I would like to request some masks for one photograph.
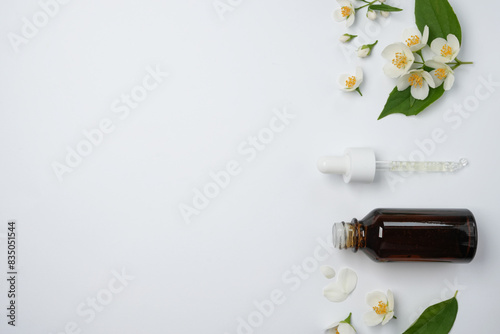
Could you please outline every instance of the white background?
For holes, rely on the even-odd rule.
[[[399,333],[407,328],[412,318],[432,301],[450,297],[458,286],[460,310],[452,333],[496,333],[495,300],[499,293],[498,191],[500,86],[485,88],[480,78],[500,82],[496,22],[500,8],[498,2],[452,2],[463,27],[463,43],[459,58],[476,64],[457,68],[454,88],[418,117],[390,116],[378,122],[377,118],[395,81],[384,76],[381,52],[386,45],[399,41],[402,30],[413,25],[413,2],[401,4],[405,11],[371,23],[360,13],[349,30],[332,19],[336,1],[235,1],[222,20],[211,0],[155,1],[72,1],[62,6],[50,21],[15,52],[8,38],[10,32],[21,35],[24,17],[31,19],[41,8],[37,1],[2,0],[0,6],[0,242],[0,333],[65,333],[131,333],[237,333],[238,318],[247,319],[273,290],[282,290],[285,299],[254,333],[321,333],[326,326],[353,311],[353,323],[359,333]],[[361,218],[375,207],[461,207],[473,210],[479,226],[479,249],[471,264],[379,264],[360,253],[337,251],[320,263],[339,269],[348,265],[360,275],[357,288],[345,302],[336,305],[322,297],[322,289],[328,282],[317,269],[300,279],[298,288],[282,277],[291,277],[291,268],[311,261],[320,238],[325,239],[335,221]],[[372,184],[344,184],[341,177],[323,175],[315,169],[316,158],[325,154],[341,154],[346,147],[372,146],[381,160],[424,156],[430,160],[455,160],[466,156],[471,164],[455,175],[418,175],[393,180],[392,184],[382,175]],[[192,205],[194,191],[211,182],[210,173],[222,170],[231,159],[238,162],[242,171],[186,225],[178,205]],[[18,270],[17,327],[7,326],[6,244],[5,235],[9,218],[18,223]],[[82,131],[95,129],[103,119],[111,119],[114,128],[73,171],[64,174],[60,183],[51,165],[64,162],[69,148],[73,149],[85,138]],[[125,120],[111,110],[111,103],[141,84],[149,66],[171,73]],[[367,328],[361,317],[370,307],[363,301],[370,290],[394,291],[397,317],[384,327]],[[250,162],[237,149],[269,125],[274,109],[286,109],[296,117]],[[110,296],[108,285],[120,270],[133,277],[89,322],[77,310],[91,298]],[[364,68],[363,97],[338,91],[337,76],[354,70],[357,64]],[[353,51],[357,45],[378,39],[379,43],[370,57],[358,60]],[[340,45],[337,38],[346,31],[363,35],[350,45]],[[434,130],[442,128],[446,141],[428,144]],[[455,105],[468,104],[467,119],[452,111]],[[477,90],[490,96],[482,100],[473,97]],[[417,143],[427,142],[425,153]]]

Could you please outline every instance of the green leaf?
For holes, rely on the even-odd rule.
[[[370,5],[368,8],[371,10],[376,10],[389,12],[393,12],[402,11],[402,9],[395,7],[383,4],[373,4],[375,5]]]
[[[439,37],[446,39],[448,34],[452,34],[456,36],[461,44],[462,34],[460,24],[456,15],[448,0],[415,0],[415,16],[416,24],[420,31],[423,32],[425,26],[429,26],[429,36],[427,44],[430,45],[433,40]]]
[[[452,328],[456,318],[458,310],[458,303],[455,296],[452,298],[428,307],[421,315],[403,334],[426,334],[430,333],[435,334],[448,334],[451,329]]]
[[[416,100],[412,101],[411,91],[411,87],[409,87],[403,91],[399,91],[396,86],[390,94],[386,103],[383,110],[378,118],[379,120],[391,114],[397,113],[401,113],[407,116],[416,115],[418,114],[431,104],[441,97],[443,95],[444,91],[443,85],[436,88],[430,88],[429,93],[426,99],[422,100]]]

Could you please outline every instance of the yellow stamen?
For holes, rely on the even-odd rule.
[[[374,306],[373,308],[376,313],[380,315],[388,313],[387,312],[387,304],[382,302],[383,301],[379,301],[378,304],[378,306]]]
[[[342,6],[341,9],[341,13],[343,17],[347,17],[350,16],[350,15],[352,11],[351,7],[347,6]]]
[[[416,45],[420,43],[420,38],[416,35],[411,35],[406,41],[407,46],[410,47],[414,45]]]
[[[423,79],[422,76],[418,75],[417,73],[412,73],[408,79],[408,83],[409,82],[411,86],[416,87],[422,87],[423,83]]]
[[[440,68],[435,70],[434,74],[438,79],[442,80],[446,78],[447,76],[446,70],[444,68]]]
[[[351,76],[350,78],[349,76],[345,83],[347,88],[353,88],[353,87],[356,83],[356,78],[355,76]]]
[[[449,45],[446,44],[442,47],[441,51],[441,55],[444,57],[449,57],[451,56],[453,52],[452,53],[452,49]]]
[[[397,68],[401,69],[405,68],[408,62],[408,60],[407,56],[400,52],[396,52],[395,57],[392,61],[392,65],[393,63]]]
[[[336,329],[336,333],[334,334],[340,334],[338,330],[339,329]]]

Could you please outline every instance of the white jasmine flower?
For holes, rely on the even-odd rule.
[[[355,330],[350,323],[351,313],[350,313],[348,317],[345,320],[331,324],[327,329],[325,333],[328,334],[355,334],[356,332]]]
[[[417,70],[412,70],[398,79],[397,86],[398,90],[402,91],[406,89],[411,85],[411,94],[415,99],[420,100],[424,100],[428,96],[429,90],[429,86],[435,89],[435,84],[430,74],[422,69],[415,69]]]
[[[355,17],[355,10],[351,1],[347,0],[337,0],[337,1],[341,7],[341,8],[334,11],[333,16],[334,18],[337,22],[346,21],[346,27],[348,27],[352,25],[354,21]]]
[[[357,35],[353,35],[346,33],[342,35],[341,35],[339,39],[342,43],[348,42],[354,38],[358,36]]]
[[[381,15],[386,18],[390,16],[390,12],[386,11],[380,11]]]
[[[363,72],[360,66],[356,67],[356,73],[355,75],[343,74],[339,76],[339,83],[340,89],[349,92],[357,90],[360,95],[362,95],[359,89],[359,87],[363,80]]]
[[[326,265],[322,265],[320,268],[320,270],[325,277],[329,279],[333,278],[336,274],[335,270],[330,266]]]
[[[452,69],[446,64],[430,60],[424,64],[430,67],[435,69],[430,72],[430,74],[434,82],[436,87],[440,86],[444,81],[444,90],[449,90],[453,86],[454,80],[454,73]]]
[[[424,28],[423,34],[416,28],[408,28],[403,31],[403,40],[405,44],[409,47],[412,52],[418,51],[425,47],[427,43],[429,34],[429,29],[427,25]]]
[[[336,281],[331,283],[324,288],[323,291],[324,296],[329,300],[333,302],[339,302],[344,301],[347,297],[355,288],[357,284],[357,274],[352,270],[348,268],[343,268],[339,273]]]
[[[368,10],[366,15],[368,19],[373,20],[375,20],[377,16],[376,12],[372,10]]]
[[[395,43],[387,46],[382,52],[382,56],[390,61],[384,66],[384,73],[388,76],[392,78],[396,78],[401,76],[407,73],[412,65],[415,59],[413,54],[409,47],[405,44],[401,43]]]
[[[367,294],[366,301],[373,310],[369,312],[364,315],[364,321],[367,326],[375,326],[379,324],[385,325],[386,323],[394,317],[394,299],[392,291],[388,290],[386,295],[379,291],[375,291]]]
[[[460,44],[457,37],[453,34],[449,34],[446,40],[442,38],[437,38],[433,40],[430,46],[432,51],[437,55],[434,58],[435,61],[443,63],[447,63],[453,61],[459,53],[460,49]]]

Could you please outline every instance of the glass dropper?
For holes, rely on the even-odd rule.
[[[453,173],[463,168],[468,165],[467,159],[461,159],[457,162],[445,161],[376,161],[375,155],[373,150],[368,148],[348,148],[343,156],[326,156],[319,159],[317,165],[318,169],[324,173],[342,174],[346,183],[353,181],[362,182],[372,182],[376,171],[403,172],[431,173],[436,172]]]
[[[468,160],[463,158],[457,162],[445,161],[376,161],[376,170],[384,171],[399,172],[455,172],[463,168],[468,165]]]

